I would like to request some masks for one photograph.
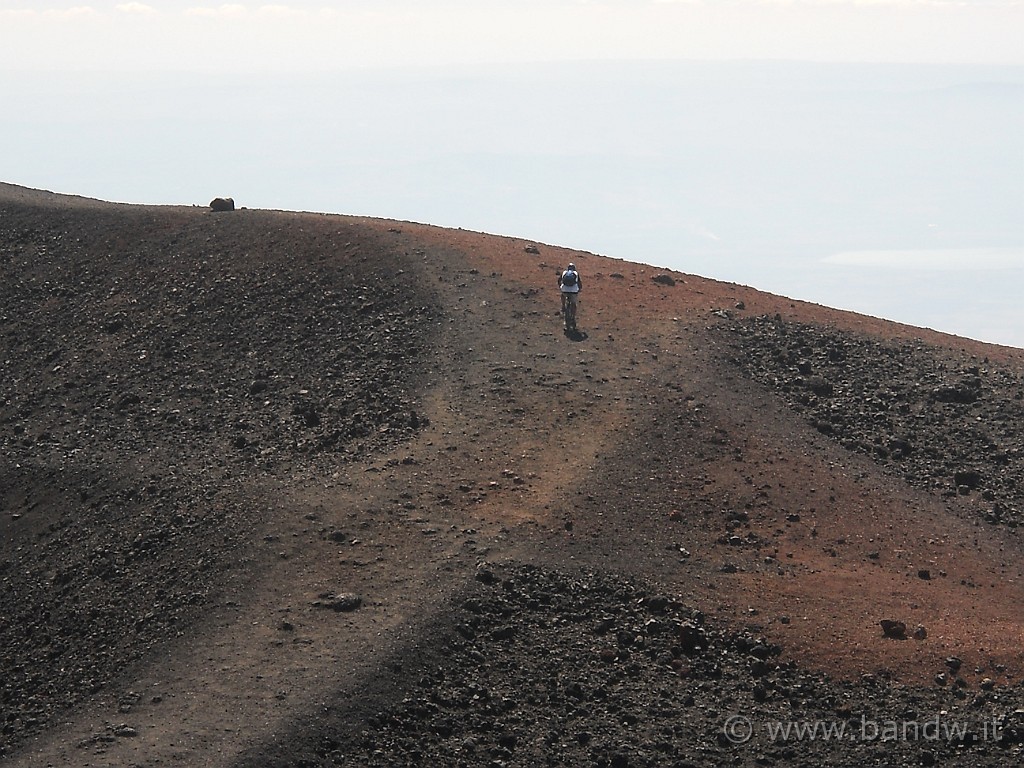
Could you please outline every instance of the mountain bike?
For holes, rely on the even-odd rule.
[[[578,311],[578,294],[565,294],[564,307],[564,328],[568,331],[576,331],[576,322]]]

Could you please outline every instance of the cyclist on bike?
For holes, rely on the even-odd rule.
[[[565,271],[560,274],[558,282],[561,294],[562,312],[567,328],[571,324],[575,328],[575,313],[578,297],[582,287],[582,281],[574,263],[569,263]]]

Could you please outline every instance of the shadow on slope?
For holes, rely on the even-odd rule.
[[[0,191],[0,342],[4,350],[0,429],[0,548],[0,687],[4,717],[0,754],[50,721],[55,712],[98,690],[159,643],[182,636],[219,591],[237,589],[245,579],[248,548],[265,513],[264,491],[277,477],[298,476],[392,446],[423,424],[416,402],[436,317],[435,299],[410,272],[416,269],[383,236],[344,218],[242,211],[215,216],[204,210],[109,205],[3,187]]]

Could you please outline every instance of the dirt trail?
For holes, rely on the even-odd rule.
[[[550,315],[551,295],[510,295],[500,280],[483,276],[459,254],[418,249],[426,273],[438,281],[449,321],[440,341],[445,368],[429,384],[425,403],[429,426],[410,442],[368,464],[348,465],[310,481],[266,489],[271,506],[253,540],[259,542],[251,584],[212,611],[200,635],[178,645],[154,670],[151,662],[109,694],[92,700],[82,716],[30,743],[19,765],[72,764],[95,751],[96,765],[226,765],[247,749],[270,742],[292,725],[298,711],[314,716],[329,694],[372,672],[383,656],[410,642],[412,630],[468,579],[483,558],[529,557],[530,544],[522,529],[562,529],[576,484],[599,462],[599,453],[612,451],[630,380],[593,376],[608,369],[609,346],[584,349],[561,336],[557,317]],[[325,594],[359,593],[365,605],[348,615],[313,606]],[[134,731],[131,738],[111,737],[122,722]]]

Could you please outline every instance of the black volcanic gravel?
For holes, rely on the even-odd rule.
[[[49,722],[55,713],[104,686],[157,643],[175,638],[226,580],[243,579],[252,529],[264,511],[254,501],[259,483],[346,462],[400,442],[423,424],[415,398],[438,312],[433,298],[406,269],[414,269],[381,235],[337,219],[247,211],[230,213],[103,206],[62,210],[7,203],[0,210],[0,511],[0,707],[3,713],[0,753]]]
[[[1024,374],[919,342],[884,341],[824,327],[813,327],[764,316],[735,322],[728,330],[734,350],[732,360],[746,375],[777,390],[821,432],[834,438],[848,449],[867,454],[912,485],[947,495],[978,494],[983,502],[983,516],[987,523],[1016,527],[1024,522]]]
[[[366,687],[360,703],[336,701],[313,729],[303,722],[275,748],[265,746],[238,763],[242,766],[461,766],[643,766],[784,765],[789,766],[1006,765],[1021,757],[1024,717],[1017,709],[1019,691],[968,691],[951,672],[948,686],[917,690],[868,675],[857,683],[838,682],[777,661],[777,649],[754,632],[729,631],[666,595],[610,573],[560,571],[523,564],[483,565],[474,581],[445,612],[446,619],[424,628],[416,656],[395,658]],[[775,726],[792,723],[788,738]]]

